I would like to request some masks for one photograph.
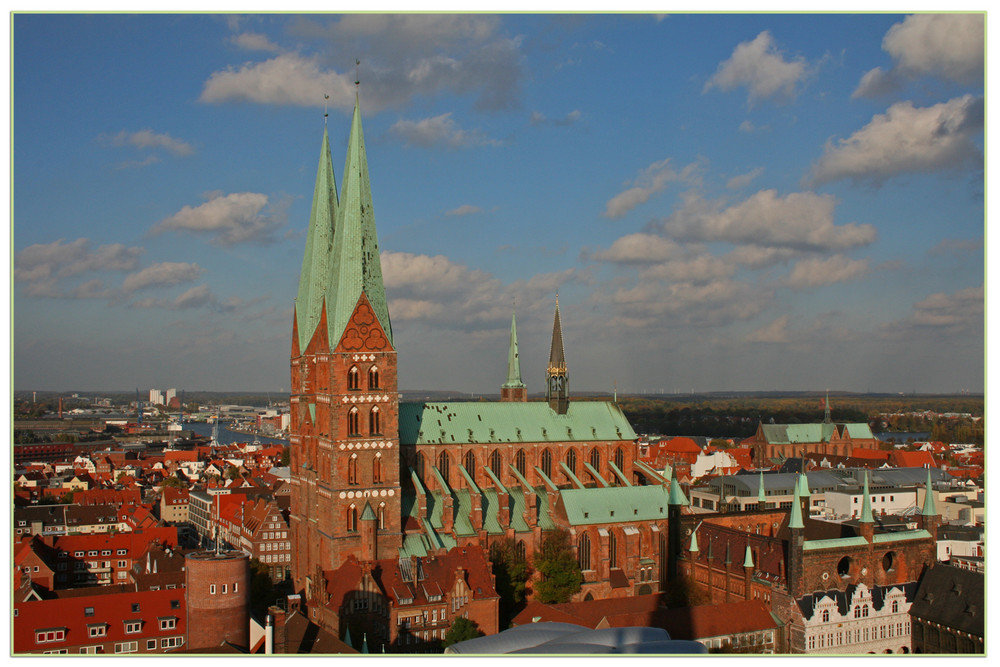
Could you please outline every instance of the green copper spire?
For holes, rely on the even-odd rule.
[[[697,527],[691,534],[691,541],[689,549],[689,552],[694,553],[698,553],[699,549],[696,534]]]
[[[801,504],[800,499],[799,488],[800,484],[796,483],[793,490],[793,498],[790,518],[788,526],[791,529],[803,529],[804,527]]]
[[[798,484],[797,495],[802,498],[808,498],[812,495],[809,488],[808,479],[805,473],[800,473],[797,482]]]
[[[336,182],[331,160],[328,133],[324,126],[320,158],[316,180],[298,292],[295,304],[299,350],[304,351],[314,333],[320,319],[323,302],[328,282],[330,261],[334,234],[334,222],[337,216],[338,203]]]
[[[502,386],[506,388],[521,388],[526,387],[521,378],[519,362],[518,347],[516,327],[516,311],[512,316],[508,356],[507,380]]]
[[[761,471],[759,477],[758,500],[759,509],[765,509],[766,499],[765,491],[764,486],[764,480],[763,471]]]
[[[671,470],[670,489],[668,499],[668,506],[688,506],[689,502],[681,488],[679,483],[674,476]]]
[[[862,523],[873,523],[874,521],[871,507],[869,485],[868,472],[866,469],[865,473],[863,489],[863,502],[860,519],[858,520]]]
[[[749,543],[746,547],[745,556],[743,567],[748,568],[754,568],[754,563],[751,549]]]
[[[930,467],[927,470],[927,478],[925,490],[925,498],[923,508],[921,512],[922,516],[936,516],[937,514],[933,492],[931,478]]]
[[[363,521],[376,521],[377,518],[369,502],[366,502],[364,509],[360,518]]]
[[[331,262],[330,281],[327,293],[328,322],[331,347],[338,344],[361,294],[366,294],[374,312],[391,345],[392,334],[382,274],[359,104],[356,99],[344,171]]]

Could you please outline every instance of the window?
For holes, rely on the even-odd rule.
[[[526,459],[525,454],[523,449],[518,449],[515,455],[515,465],[518,471],[523,475],[525,474],[526,464]]]
[[[357,408],[352,408],[348,415],[348,435],[355,436],[359,435],[359,412]]]
[[[347,531],[352,532],[357,531],[357,526],[358,516],[357,509],[355,505],[351,505],[347,511]]]
[[[347,481],[349,485],[354,485],[358,484],[357,467],[358,463],[356,454],[352,454],[348,462],[348,477]]]
[[[381,452],[377,452],[375,456],[373,463],[373,483],[378,484],[382,482],[382,471]],[[284,533],[281,534],[284,536]]]
[[[617,542],[615,534],[613,530],[609,530],[609,567],[614,568],[618,568],[617,557]]]
[[[376,366],[372,366],[368,372],[368,385],[369,389],[376,389],[380,388],[380,380],[379,371]]]
[[[828,623],[830,619],[830,614],[829,610],[823,610],[822,615],[822,622],[824,623]]]
[[[110,551],[112,550],[102,550],[101,552],[101,556],[110,556],[112,552]]]
[[[601,463],[599,450],[595,446],[595,448],[591,450],[589,458],[590,465],[597,471],[600,472],[600,463]]]
[[[357,366],[352,366],[348,372],[348,390],[359,390],[359,372]]]
[[[138,651],[138,641],[133,641],[131,642],[124,642],[115,644],[115,653],[118,654],[129,653],[133,653]]]
[[[226,584],[222,584],[222,588],[221,593],[223,594],[227,594],[228,590],[228,585]]]
[[[146,649],[149,650],[154,650],[156,649],[157,641],[156,639],[148,639],[146,643]]]
[[[442,451],[438,457],[437,467],[446,484],[450,484],[450,477],[449,473],[450,467],[450,460],[446,451]]]
[[[385,512],[386,506],[384,502],[379,505],[377,512],[377,523],[378,529],[382,530],[385,529]]]
[[[159,630],[166,630],[175,629],[177,620],[176,617],[162,617],[158,619],[159,621]],[[223,593],[225,593],[225,587],[227,586],[223,585]]]
[[[101,637],[106,636],[107,625],[103,624],[98,624],[96,625],[88,625],[88,636],[92,638],[95,637]]]
[[[210,584],[210,591],[209,591],[212,595],[216,594],[216,585],[214,584]]]
[[[466,471],[473,480],[475,480],[475,457],[473,451],[469,451],[465,453],[464,462],[464,466]]]
[[[625,464],[625,458],[623,449],[619,447],[616,450],[614,457],[614,462],[616,466],[620,470],[624,472]]]
[[[169,648],[178,647],[183,645],[183,637],[170,637],[161,639],[160,646],[162,648]]]
[[[369,434],[381,434],[380,415],[379,408],[376,406],[371,409],[369,416]]]
[[[545,475],[551,479],[552,474],[551,470],[552,466],[552,455],[549,449],[545,448],[543,451],[541,457],[541,467],[542,471]]]
[[[490,467],[495,476],[502,481],[502,459],[499,450],[495,450],[491,453],[490,460]]]
[[[95,611],[93,607],[86,607],[84,611],[84,615],[87,617],[91,617],[95,615]]]
[[[59,629],[51,629],[39,630],[35,632],[35,639],[36,643],[45,643],[59,641],[63,641],[65,638],[65,628],[61,628]]]
[[[571,449],[567,452],[565,463],[571,472],[576,473],[577,459],[575,450]]]
[[[590,570],[591,568],[591,541],[588,533],[584,532],[580,537],[578,541],[577,548],[578,561],[581,571]]]
[[[134,634],[140,632],[142,625],[142,621],[138,620],[134,620],[130,621],[125,621],[125,634]]]

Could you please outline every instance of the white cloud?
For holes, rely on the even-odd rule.
[[[880,67],[875,67],[864,74],[857,88],[852,94],[852,99],[863,97],[877,97],[887,95],[900,89],[904,82],[896,70],[885,71]]]
[[[734,50],[730,58],[719,65],[717,71],[705,85],[703,91],[716,87],[726,91],[745,86],[748,90],[748,102],[752,104],[759,100],[773,98],[780,101],[794,99],[797,87],[805,78],[808,72],[805,61],[801,58],[787,60],[774,44],[771,35],[768,31],[764,31],[751,41],[740,43]]]
[[[144,289],[172,286],[197,279],[202,273],[201,267],[194,263],[172,262],[161,262],[150,266],[126,277],[122,287],[124,291],[129,293]]]
[[[911,335],[917,333],[919,337],[935,335],[952,344],[967,342],[981,341],[984,334],[984,323],[985,295],[983,286],[961,289],[953,294],[935,293],[914,304],[912,315],[897,321],[885,325],[879,330],[882,337],[892,339]]]
[[[658,235],[647,233],[634,233],[619,238],[607,249],[587,254],[586,257],[593,260],[627,264],[642,264],[659,262],[680,257],[684,251],[677,244],[670,240]]]
[[[687,325],[697,327],[711,327],[722,326],[756,317],[773,301],[773,290],[726,278],[696,283],[692,281],[663,283],[651,280],[641,281],[633,287],[619,289],[612,294],[609,300],[617,314],[649,327]]]
[[[915,75],[930,74],[961,82],[981,82],[983,73],[985,49],[985,18],[983,14],[917,14],[909,16],[901,23],[893,25],[883,39],[883,47],[894,59],[901,70]]]
[[[427,96],[446,91],[478,94],[475,104],[478,109],[510,109],[519,105],[519,83],[522,73],[520,38],[509,38],[499,33],[500,17],[480,15],[408,14],[351,14],[329,19],[300,17],[292,21],[290,33],[301,42],[315,42],[322,57],[304,51],[282,54],[263,62],[251,62],[214,72],[205,83],[200,100],[208,103],[245,102],[322,107],[324,93],[329,94],[331,108],[350,109],[354,104],[355,58],[363,54],[359,70],[364,106],[369,112],[402,107],[416,95]],[[258,39],[250,44],[263,44]]]
[[[254,51],[277,52],[281,50],[279,46],[270,41],[266,35],[258,33],[241,33],[231,37],[230,40],[233,44],[242,49]]]
[[[754,180],[764,172],[764,167],[757,167],[749,172],[733,177],[727,182],[726,187],[730,189],[741,189],[746,187]]]
[[[603,216],[614,219],[622,217],[634,208],[648,201],[653,195],[665,190],[670,183],[681,181],[691,181],[700,167],[699,163],[693,163],[687,166],[679,172],[674,170],[671,166],[671,160],[668,158],[651,164],[640,172],[633,181],[631,187],[616,195],[608,201]]]
[[[424,148],[444,147],[449,148],[460,148],[485,145],[498,146],[500,142],[488,138],[478,131],[468,131],[460,129],[449,112],[435,117],[423,119],[418,121],[400,120],[395,123],[389,128],[388,133],[400,140],[406,145]]]
[[[462,216],[474,214],[482,212],[481,208],[477,206],[466,204],[450,210],[445,213],[446,216]]]
[[[855,280],[868,274],[869,266],[868,260],[852,260],[841,255],[835,255],[827,258],[813,257],[798,261],[787,277],[781,283],[794,288],[807,288]]]
[[[769,324],[755,331],[748,335],[747,340],[751,342],[768,343],[785,343],[789,342],[788,330],[789,317],[785,315],[776,319]]]
[[[353,74],[325,71],[317,58],[304,56],[294,53],[286,53],[260,63],[246,63],[238,68],[231,66],[224,70],[212,73],[205,83],[199,100],[206,103],[249,102],[264,104],[284,104],[302,106],[324,106],[324,94],[330,95],[330,105],[336,108],[351,109],[354,101]]]
[[[662,230],[673,238],[686,241],[727,242],[738,245],[771,246],[798,250],[829,251],[858,247],[872,243],[877,235],[872,225],[851,223],[838,226],[834,224],[833,217],[836,200],[832,195],[820,195],[810,192],[792,193],[780,198],[775,191],[769,189],[760,191],[737,204],[725,208],[722,202],[709,202],[696,193],[686,193],[682,207],[660,223]]]
[[[559,118],[548,118],[540,112],[536,111],[532,112],[530,119],[530,124],[535,125],[570,126],[579,121],[583,114],[578,110],[574,110]]]
[[[152,149],[162,149],[176,156],[189,156],[194,154],[194,148],[187,142],[173,137],[165,133],[157,133],[149,129],[132,132],[122,130],[118,134],[105,138],[112,146],[119,147],[130,146],[141,150]]]
[[[48,244],[34,244],[23,249],[15,256],[13,276],[16,281],[28,283],[26,293],[35,296],[57,297],[70,296],[58,288],[56,283],[60,280],[90,272],[109,271],[132,271],[138,264],[139,257],[146,251],[139,247],[128,247],[122,244],[108,244],[91,251],[90,239],[80,238],[67,244],[61,239]],[[85,286],[77,287],[75,292],[83,298],[95,297],[94,285],[92,281]]]
[[[211,235],[214,243],[225,246],[248,242],[267,243],[274,241],[274,233],[287,223],[285,207],[281,203],[268,207],[269,198],[265,194],[245,192],[226,195],[212,193],[210,200],[198,206],[185,206],[177,213],[159,222],[152,228],[151,233],[156,234],[166,231],[186,231]]]
[[[910,101],[896,103],[848,138],[833,143],[828,142],[820,159],[813,165],[811,183],[817,185],[848,178],[880,185],[889,178],[904,173],[938,171],[948,169],[983,168],[982,153],[973,140],[982,132],[984,120],[984,99],[967,95],[929,107],[914,107]]]

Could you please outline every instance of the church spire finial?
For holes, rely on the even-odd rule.
[[[551,408],[559,414],[565,414],[568,410],[568,381],[558,300],[558,293],[556,293],[556,300],[553,329],[549,361],[547,369],[546,397]]]
[[[824,419],[824,423],[831,423],[831,417],[829,397],[829,391],[827,388],[826,395],[825,404]]]

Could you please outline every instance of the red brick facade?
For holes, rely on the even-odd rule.
[[[249,611],[250,579],[249,557],[242,551],[213,552],[206,551],[187,554],[186,559],[186,583],[188,648],[196,650],[215,648],[226,642],[238,647],[249,648]]]

